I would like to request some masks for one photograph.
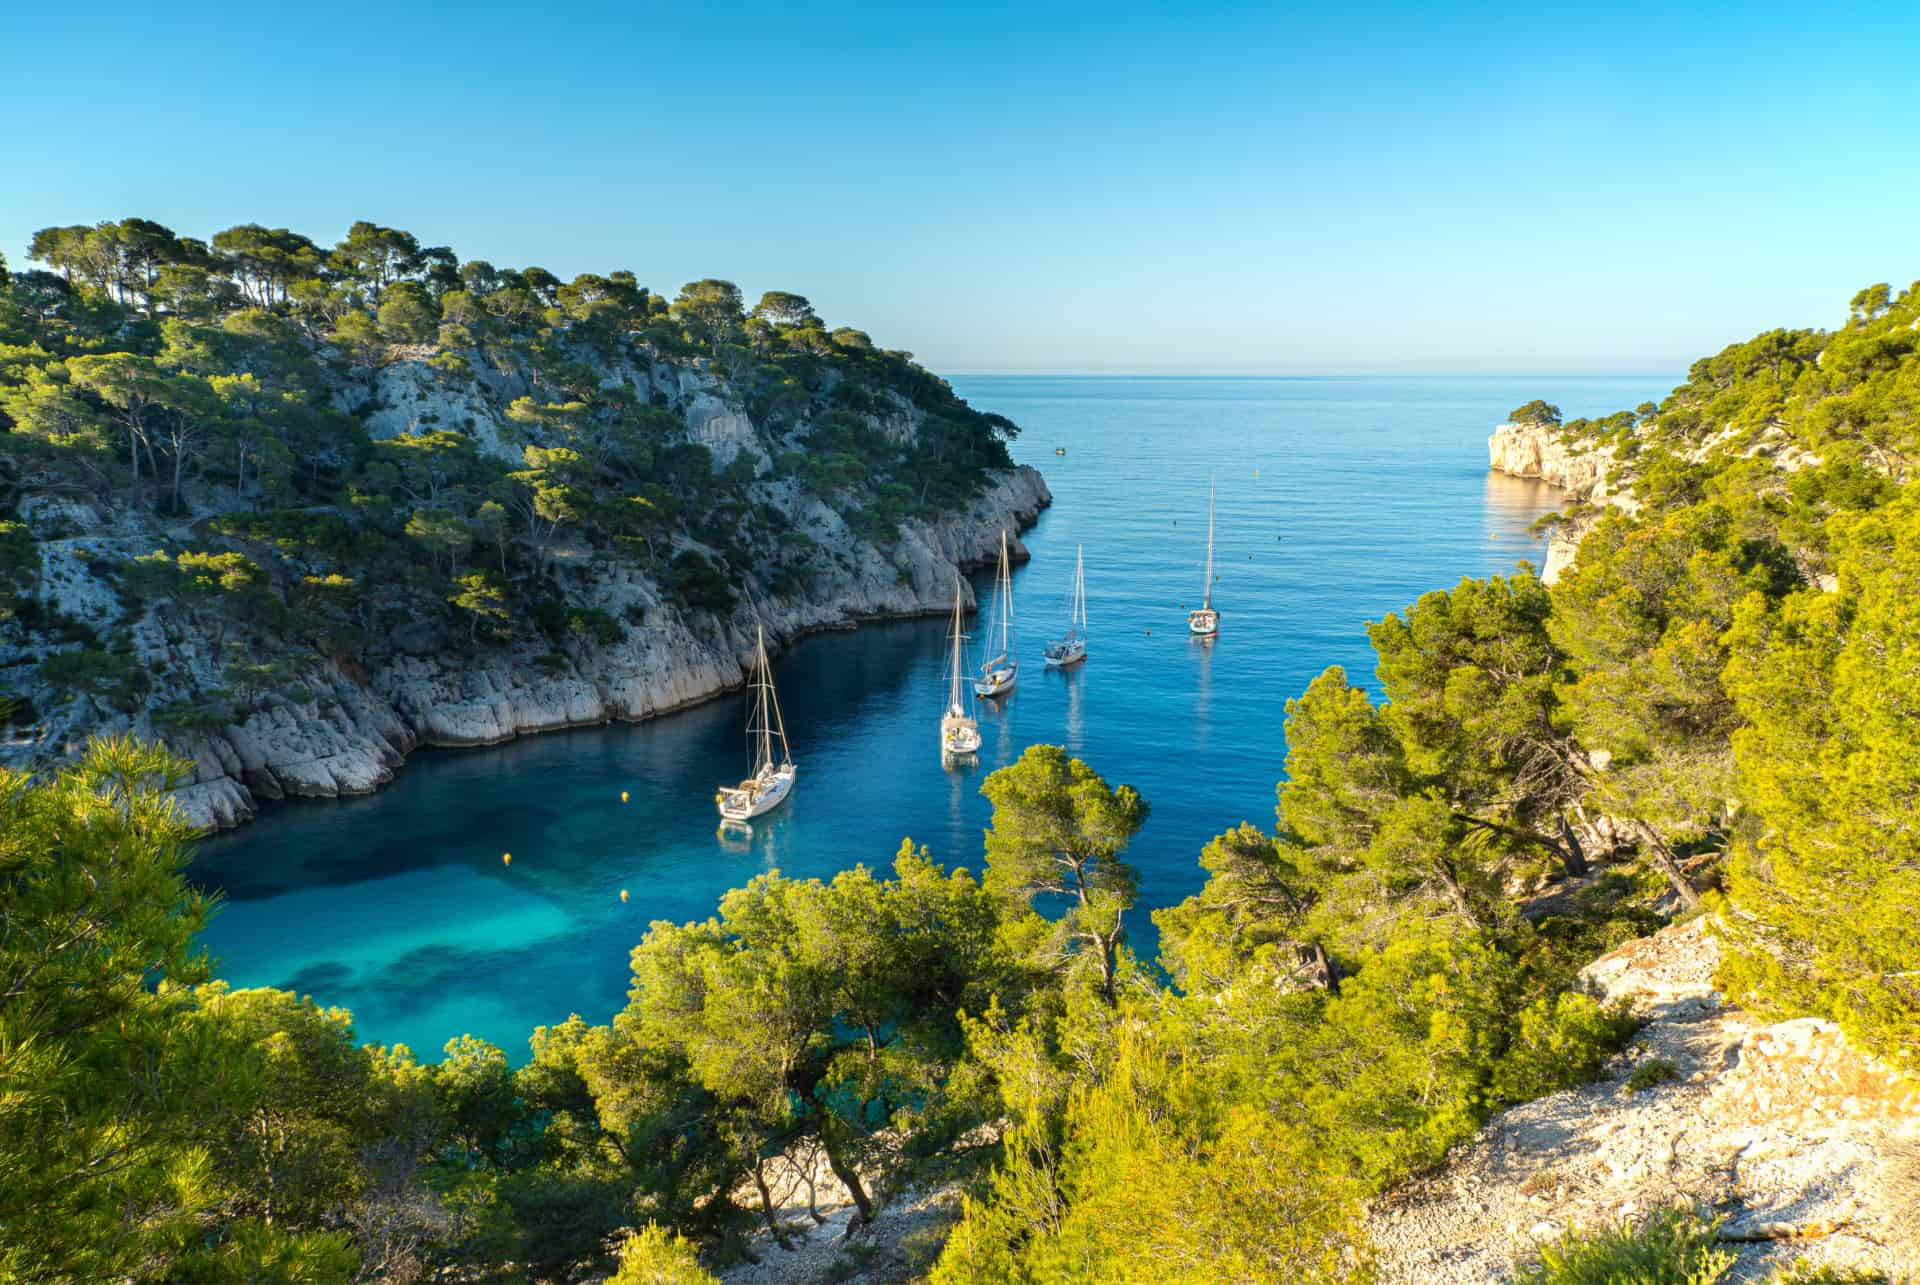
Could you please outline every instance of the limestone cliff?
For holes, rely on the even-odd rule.
[[[841,406],[755,418],[745,397],[703,359],[667,359],[637,351],[597,363],[596,377],[671,417],[666,446],[701,446],[716,478],[726,473],[740,522],[683,522],[642,548],[560,530],[543,549],[542,590],[600,627],[539,632],[516,620],[511,640],[474,644],[446,608],[446,588],[410,599],[416,608],[375,615],[351,655],[320,648],[280,613],[273,621],[236,621],[174,601],[142,601],[125,592],[124,568],[157,548],[239,549],[265,568],[280,602],[317,569],[261,540],[221,533],[220,516],[258,511],[227,486],[189,484],[187,515],[162,517],[154,507],[52,493],[27,495],[14,508],[35,538],[41,563],[34,595],[50,627],[0,632],[0,689],[24,696],[35,716],[0,739],[0,764],[40,768],[74,754],[93,735],[124,731],[164,740],[195,765],[177,799],[200,824],[229,827],[253,817],[258,800],[368,793],[389,781],[415,747],[488,745],[532,732],[651,717],[740,685],[759,616],[776,650],[810,632],[949,610],[957,572],[996,557],[1003,529],[1022,560],[1018,535],[1052,500],[1033,468],[986,469],[966,502],[878,525],[860,512],[878,488],[855,479],[818,484],[772,463],[807,456],[811,421],[830,413],[886,441],[910,443],[954,403],[927,408],[884,389],[854,413]],[[515,397],[553,398],[532,369],[509,361],[448,363],[434,346],[395,346],[380,364],[342,375],[331,394],[375,440],[440,431],[471,439],[480,455],[510,462],[540,437],[506,412]],[[72,651],[72,636],[109,639],[149,680],[133,699],[111,700],[59,687],[38,671],[45,659]],[[737,599],[731,608],[698,605],[672,586],[671,559],[690,550],[721,567]],[[234,665],[271,659],[280,666],[269,690],[231,697]],[[219,720],[179,717],[182,706],[228,710]]]
[[[1659,422],[1646,419],[1626,437],[1604,442],[1599,432],[1536,423],[1499,425],[1489,439],[1490,468],[1518,477],[1537,478],[1568,492],[1569,506],[1566,517],[1552,532],[1541,580],[1550,585],[1573,565],[1580,540],[1606,508],[1633,514],[1642,507],[1634,492],[1641,449],[1661,442],[1688,463],[1702,463],[1721,455],[1764,460],[1782,476],[1820,462],[1780,425],[1769,425],[1757,430],[1725,425],[1696,439],[1662,442]]]
[[[1632,513],[1638,506],[1631,493],[1632,474],[1617,461],[1617,448],[1599,443],[1594,439],[1568,436],[1557,424],[1500,424],[1488,441],[1491,468],[1517,477],[1537,478],[1568,492],[1571,506],[1581,510],[1610,505]],[[1543,582],[1552,585],[1573,563],[1579,540],[1592,521],[1583,511],[1556,526],[1549,539],[1547,558],[1541,573]]]

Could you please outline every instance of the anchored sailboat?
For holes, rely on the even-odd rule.
[[[977,722],[971,715],[971,696],[963,686],[964,658],[963,606],[960,586],[957,577],[952,626],[951,682],[948,705],[940,723],[941,746],[943,755],[957,757],[972,754],[980,748],[981,740]]]
[[[1189,613],[1189,626],[1192,634],[1204,637],[1211,637],[1217,634],[1220,613],[1211,606],[1211,592],[1214,580],[1214,482],[1210,477],[1209,498],[1209,519],[1205,594],[1202,607]]]
[[[714,799],[724,822],[742,823],[774,809],[790,795],[797,769],[792,760],[771,676],[770,664],[765,648],[763,627],[756,624],[757,648],[750,680],[753,701],[747,732],[754,749],[753,772],[736,786],[720,788]],[[779,761],[775,762],[774,740],[779,742]]]
[[[1076,547],[1076,570],[1072,602],[1070,609],[1070,629],[1065,637],[1049,644],[1043,652],[1046,666],[1064,668],[1086,660],[1086,629],[1083,549]]]
[[[1017,679],[1018,661],[1014,658],[1015,640],[1009,557],[1006,532],[1002,529],[1000,559],[994,594],[994,618],[985,636],[988,646],[992,647],[995,631],[999,634],[998,653],[981,665],[979,678],[973,681],[973,692],[984,697],[1000,696],[1013,690]]]

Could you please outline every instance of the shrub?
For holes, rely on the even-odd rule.
[[[679,1234],[654,1223],[648,1225],[628,1238],[622,1247],[618,1271],[607,1280],[607,1285],[717,1285],[716,1278],[700,1267],[691,1244]]]
[[[1626,1081],[1627,1091],[1635,1093],[1678,1080],[1680,1076],[1677,1067],[1672,1061],[1662,1058],[1653,1058],[1643,1062],[1635,1068]]]
[[[1510,1045],[1493,1070],[1490,1088],[1494,1098],[1507,1102],[1525,1101],[1595,1078],[1606,1056],[1617,1049],[1633,1027],[1622,1009],[1603,1007],[1590,997],[1570,991],[1537,999],[1519,1013]]]
[[[1768,1285],[1892,1285],[1891,1279],[1886,1273],[1875,1270],[1843,1268],[1826,1265],[1816,1267],[1797,1259],[1792,1265],[1769,1278]]]
[[[605,611],[595,608],[578,608],[569,616],[568,629],[571,634],[603,645],[611,645],[622,641],[626,635],[625,630],[615,618]]]
[[[39,666],[42,679],[66,695],[81,694],[100,698],[123,710],[130,710],[151,685],[148,675],[128,654],[88,647],[76,651],[60,653],[46,658]]]
[[[732,609],[735,599],[731,584],[725,575],[696,550],[688,549],[677,555],[671,564],[673,587],[690,607],[723,613]]]
[[[1515,1285],[1714,1285],[1725,1278],[1735,1262],[1735,1255],[1717,1246],[1718,1221],[1705,1221],[1689,1210],[1675,1209],[1654,1214],[1638,1232],[1624,1226],[1588,1235],[1572,1229],[1555,1243],[1541,1248],[1538,1262],[1515,1273]]]

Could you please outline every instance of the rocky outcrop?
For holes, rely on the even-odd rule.
[[[640,344],[576,354],[603,384],[679,422],[678,442],[703,447],[714,471],[743,486],[749,515],[737,534],[686,521],[642,547],[541,547],[545,591],[593,617],[589,626],[545,633],[522,624],[514,645],[473,645],[433,604],[411,619],[370,611],[356,622],[366,641],[349,659],[297,654],[305,639],[274,633],[272,620],[236,621],[179,603],[134,602],[116,584],[116,568],[157,548],[241,548],[273,578],[279,591],[313,568],[282,560],[273,548],[218,536],[218,517],[254,507],[227,487],[188,481],[189,518],[167,518],[145,505],[94,504],[57,494],[22,496],[13,508],[37,539],[42,564],[33,595],[61,633],[11,625],[0,639],[0,693],[25,698],[33,723],[0,730],[0,765],[39,769],[75,755],[92,735],[125,732],[164,740],[194,766],[176,799],[192,820],[214,828],[250,819],[259,800],[364,794],[387,784],[417,746],[485,746],[530,733],[651,717],[719,694],[742,683],[757,616],[775,650],[809,633],[870,620],[944,613],[951,607],[957,573],[991,561],[1006,530],[1016,559],[1027,556],[1017,537],[1052,500],[1035,469],[992,470],[965,508],[905,521],[878,538],[862,485],[823,494],[774,469],[775,457],[808,450],[814,415],[824,413],[845,376],[826,370],[812,404],[757,423],[744,397],[706,357],[666,357]],[[515,399],[555,400],[525,356],[513,347],[451,351],[425,344],[391,346],[373,366],[328,369],[332,407],[357,418],[375,440],[441,431],[470,437],[480,455],[516,467],[543,430],[512,410]],[[136,662],[148,684],[134,694],[77,696],[42,679],[39,663],[78,639],[111,645]],[[740,602],[730,614],[696,608],[671,589],[673,558],[688,551],[724,568]],[[856,411],[883,440],[910,447],[931,413],[893,388],[862,389]],[[286,673],[263,692],[231,693],[234,667],[270,659]],[[211,710],[231,724],[188,729]]]
[[[1707,920],[1698,919],[1626,945],[1588,966],[1582,977],[1597,998],[1630,1002],[1645,1024],[1601,1081],[1517,1107],[1496,1117],[1433,1173],[1376,1202],[1368,1228],[1387,1285],[1487,1285],[1509,1279],[1516,1264],[1571,1227],[1593,1229],[1639,1220],[1658,1208],[1680,1204],[1723,1218],[1723,1233],[1740,1258],[1730,1281],[1758,1281],[1793,1259],[1898,1272],[1919,1260],[1920,1085],[1858,1049],[1834,1025],[1811,1018],[1768,1024],[1729,1006],[1711,984],[1719,949]],[[1637,1092],[1627,1081],[1635,1070],[1661,1067]]]
[[[1571,505],[1585,507],[1610,506],[1633,512],[1639,507],[1631,492],[1632,478],[1618,463],[1616,449],[1586,438],[1570,437],[1557,425],[1507,423],[1498,426],[1489,439],[1490,467],[1497,471],[1524,478],[1537,478],[1569,493]],[[1547,556],[1540,578],[1551,586],[1573,564],[1579,541],[1591,524],[1591,517],[1577,516],[1556,526],[1549,538]]]
[[[640,564],[576,549],[567,570],[570,600],[631,624],[615,643],[572,638],[560,654],[528,645],[471,654],[443,649],[391,652],[361,673],[319,659],[301,678],[303,700],[278,700],[228,726],[192,733],[168,730],[164,738],[193,762],[192,779],[175,793],[179,804],[196,823],[217,829],[250,820],[260,799],[324,798],[368,793],[391,781],[416,746],[485,746],[537,732],[653,717],[723,693],[741,684],[754,639],[745,612],[725,616],[675,607]],[[1004,529],[1017,560],[1027,556],[1018,536],[1052,500],[1043,478],[1031,467],[1000,471],[965,510],[902,524],[897,540],[881,547],[858,537],[834,506],[786,481],[755,483],[755,499],[784,514],[789,529],[832,551],[802,588],[783,593],[756,578],[745,584],[776,649],[817,630],[848,627],[860,621],[937,614],[950,609],[957,572],[994,559]],[[72,617],[106,624],[120,608],[110,588],[85,570],[88,559],[120,557],[152,545],[151,535],[101,531],[43,546],[47,591]],[[153,713],[174,693],[157,690],[135,717],[108,716],[90,702],[72,702],[42,724],[36,737],[0,746],[6,759],[31,765],[72,753],[91,734],[127,730],[154,735]],[[206,691],[221,686],[224,654],[188,623],[151,614],[131,626],[135,655],[153,671],[183,674]]]

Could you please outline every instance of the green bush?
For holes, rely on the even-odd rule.
[[[1814,1267],[1803,1260],[1797,1260],[1794,1264],[1770,1277],[1767,1285],[1892,1285],[1891,1279],[1886,1273],[1874,1270],[1843,1268],[1826,1265]]]
[[[1718,1221],[1707,1222],[1689,1210],[1675,1209],[1654,1214],[1638,1232],[1624,1226],[1591,1234],[1570,1231],[1557,1242],[1541,1249],[1538,1262],[1517,1272],[1514,1285],[1712,1285],[1724,1279],[1736,1261],[1734,1254],[1717,1246]]]
[[[630,1236],[622,1246],[619,1267],[606,1285],[713,1285],[717,1279],[700,1267],[692,1246],[683,1236],[650,1221],[644,1228]]]
[[[1619,1047],[1634,1025],[1621,1008],[1604,1008],[1592,998],[1572,991],[1537,999],[1519,1013],[1510,1045],[1494,1068],[1490,1086],[1494,1098],[1506,1102],[1526,1101],[1595,1078],[1605,1058]]]
[[[149,675],[128,654],[84,646],[77,651],[58,653],[43,660],[39,667],[41,678],[65,694],[97,697],[118,708],[129,710],[150,687]]]
[[[690,607],[722,613],[731,610],[735,602],[733,588],[727,577],[697,550],[688,549],[673,558],[671,566],[673,587]]]
[[[1643,1062],[1635,1068],[1626,1081],[1627,1091],[1635,1093],[1678,1080],[1680,1076],[1677,1067],[1672,1061],[1662,1058],[1654,1058]]]
[[[622,641],[626,635],[625,630],[617,620],[607,612],[596,608],[578,608],[569,616],[568,631],[575,636],[595,642],[601,645],[611,645]]]

